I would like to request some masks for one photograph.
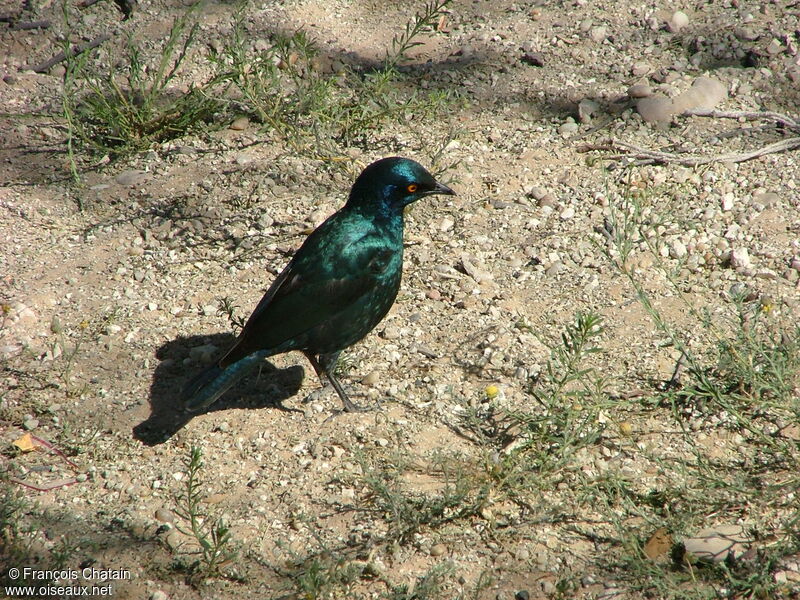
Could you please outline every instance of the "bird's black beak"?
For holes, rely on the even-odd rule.
[[[436,181],[436,184],[434,188],[424,193],[425,196],[430,195],[456,195],[456,193],[449,187]]]

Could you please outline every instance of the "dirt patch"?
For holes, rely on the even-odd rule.
[[[681,470],[670,471],[670,459],[693,455],[696,441],[720,469],[734,471],[737,443],[755,444],[745,427],[720,432],[730,414],[697,416],[697,426],[675,420],[684,408],[657,405],[659,386],[671,376],[681,352],[653,318],[654,310],[699,357],[713,357],[735,318],[730,298],[741,295],[774,325],[796,323],[800,306],[800,202],[796,151],[693,168],[672,164],[618,168],[628,158],[585,150],[609,137],[647,148],[712,155],[766,145],[789,131],[758,120],[675,116],[663,123],[644,123],[627,91],[637,82],[675,98],[703,74],[719,81],[728,93],[719,110],[795,112],[798,105],[798,21],[791,3],[709,3],[686,10],[687,22],[636,3],[570,2],[456,2],[401,65],[401,85],[421,94],[436,88],[459,94],[436,119],[414,114],[364,131],[340,162],[300,153],[291,141],[254,121],[229,129],[230,112],[211,131],[165,142],[122,160],[80,155],[80,183],[73,182],[60,96],[65,75],[64,64],[39,75],[21,68],[57,54],[65,36],[74,41],[112,32],[97,61],[108,61],[130,33],[151,61],[182,4],[142,2],[127,21],[111,2],[72,11],[68,28],[56,3],[27,7],[18,20],[49,19],[47,29],[0,31],[0,181],[2,390],[0,420],[8,476],[18,477],[34,463],[8,448],[27,430],[50,441],[81,463],[80,473],[56,466],[77,483],[42,493],[8,483],[40,508],[23,511],[37,530],[32,556],[63,569],[89,565],[130,571],[131,578],[114,584],[115,598],[292,597],[435,598],[639,597],[649,588],[632,565],[650,534],[664,523],[679,535],[717,523],[744,522],[768,539],[791,535],[783,519],[793,505],[691,507],[681,512]],[[430,167],[439,147],[457,196],[425,199],[407,215],[404,282],[395,307],[373,333],[347,352],[342,378],[381,410],[327,419],[338,403],[299,354],[277,356],[202,415],[186,415],[176,396],[183,383],[233,340],[229,319],[217,307],[225,296],[245,318],[309,231],[342,204],[357,172],[380,156],[407,155]],[[252,44],[271,45],[277,32],[305,31],[318,47],[326,69],[377,66],[419,6],[307,1],[245,7]],[[574,408],[597,438],[560,457],[572,421],[548,422],[557,441],[534,450],[531,419],[511,426],[499,414],[549,415],[536,394],[564,330],[578,312],[602,315],[604,328],[590,364],[605,379],[602,404]],[[203,449],[202,492],[207,512],[223,516],[240,557],[212,579],[198,577],[196,545],[178,514],[190,447]],[[236,7],[211,2],[196,9],[202,38],[176,87],[184,90],[210,70],[208,56],[231,39]],[[788,548],[763,576],[790,595],[800,577],[795,549]],[[643,228],[629,231],[630,255],[622,258],[610,240],[621,235],[627,209]],[[702,595],[705,585],[669,580],[670,590]],[[524,462],[550,468],[536,490]],[[778,485],[785,465],[762,485]],[[631,281],[653,302],[648,310]],[[674,501],[683,523],[665,508]]]

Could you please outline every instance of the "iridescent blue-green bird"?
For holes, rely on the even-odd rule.
[[[352,403],[333,373],[340,352],[365,337],[385,316],[394,302],[401,283],[403,256],[404,208],[423,197],[438,194],[455,195],[454,191],[439,182],[416,161],[393,156],[371,163],[356,179],[345,205],[311,233],[259,302],[233,346],[220,361],[191,380],[184,389],[183,397],[187,411],[198,411],[208,407],[251,370],[269,356],[294,350],[303,351],[319,377],[326,376],[343,402],[345,411],[356,411],[359,407]]]

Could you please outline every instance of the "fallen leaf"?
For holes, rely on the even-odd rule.
[[[645,545],[644,552],[649,559],[654,560],[668,553],[673,545],[673,539],[667,529],[662,527],[656,530],[651,536]]]
[[[13,445],[17,447],[21,452],[28,452],[32,451],[36,449],[36,445],[30,433],[27,433],[22,436],[13,442]]]

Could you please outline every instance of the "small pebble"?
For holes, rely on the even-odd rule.
[[[604,41],[608,36],[608,28],[605,26],[598,26],[590,29],[589,33],[589,37],[596,43],[600,43]]]
[[[767,46],[766,50],[771,56],[775,56],[782,53],[785,49],[783,45],[781,44],[780,40],[773,38]]]
[[[637,110],[644,121],[649,123],[662,122],[668,122],[675,113],[672,100],[662,95],[653,95],[655,96],[646,97],[639,99],[636,105]]]
[[[537,52],[526,52],[521,59],[523,63],[532,66],[539,67],[543,67],[545,63],[544,58],[542,54]]]
[[[718,80],[708,77],[698,77],[689,89],[676,97],[672,99],[673,107],[675,113],[682,113],[688,110],[696,109],[707,110],[712,110],[727,97],[727,88]]]
[[[730,256],[730,262],[731,266],[737,269],[746,269],[751,267],[752,265],[749,255],[748,249],[744,247],[737,247],[732,250]]]
[[[560,261],[556,261],[549,266],[546,271],[546,275],[551,277],[559,274],[565,269],[565,265]]]
[[[376,384],[380,381],[380,374],[376,371],[372,371],[360,381],[365,385],[372,386]]]
[[[146,171],[136,170],[127,170],[120,173],[113,179],[117,184],[125,186],[134,186],[143,183],[147,178],[148,174]]]
[[[723,196],[721,205],[723,211],[729,211],[733,208],[734,204],[734,197],[732,193],[728,193]]]
[[[447,551],[447,547],[441,543],[437,543],[432,546],[430,550],[430,555],[434,557],[438,557],[444,555]]]
[[[634,64],[631,69],[632,76],[640,77],[646,75],[652,71],[652,66],[648,63],[639,61]]]
[[[545,193],[542,197],[538,199],[538,206],[543,207],[551,207],[549,208],[555,207],[556,203],[556,199],[554,195],[549,193]]]
[[[248,117],[243,116],[237,118],[231,123],[229,127],[231,130],[240,131],[244,130],[248,127],[250,122]]]
[[[769,208],[775,205],[780,201],[780,197],[777,193],[771,192],[762,192],[755,194],[753,198],[754,202],[759,204],[765,208]]]
[[[643,98],[649,97],[653,94],[652,89],[647,83],[638,83],[629,87],[627,92],[629,97],[638,99]]]
[[[680,259],[686,256],[687,252],[686,245],[682,241],[678,240],[674,240],[670,247],[670,256],[675,259]]]
[[[194,347],[189,350],[189,355],[192,360],[200,363],[207,364],[211,362],[217,353],[218,349],[214,344],[206,344],[204,345]]]
[[[579,120],[583,123],[590,123],[594,114],[599,110],[599,104],[593,100],[587,98],[580,101],[578,105],[578,112]]]
[[[746,549],[746,545],[751,541],[744,528],[740,525],[720,525],[716,527],[704,529],[700,531],[695,535],[683,541],[686,553],[698,559],[713,562],[724,562],[732,554],[734,558],[742,555]]]
[[[154,515],[157,521],[164,523],[174,523],[174,515],[171,511],[163,507],[156,510]]]
[[[570,120],[559,126],[558,130],[559,134],[563,137],[568,137],[577,133],[579,128],[578,124],[570,119]]]
[[[385,339],[389,340],[400,339],[401,335],[399,328],[392,326],[386,326],[380,335]]]
[[[667,25],[668,30],[672,33],[675,33],[686,27],[689,23],[689,19],[687,15],[682,11],[679,10],[674,12],[670,19],[668,20]]]

